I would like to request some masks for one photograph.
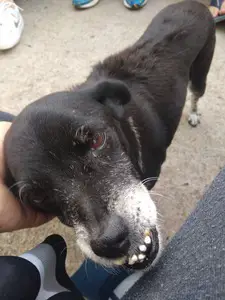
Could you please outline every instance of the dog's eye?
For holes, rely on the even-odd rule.
[[[104,148],[106,141],[106,136],[103,132],[102,134],[96,134],[93,139],[92,138],[91,144],[90,146],[93,151],[96,150],[100,150]]]

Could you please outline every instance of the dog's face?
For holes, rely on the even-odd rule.
[[[152,263],[156,257],[159,250],[159,240],[157,228],[157,215],[156,208],[145,186],[140,182],[140,178],[129,156],[129,144],[121,129],[119,120],[123,117],[124,106],[130,99],[130,92],[122,82],[102,82],[90,88],[53,94],[39,100],[26,108],[18,117],[12,126],[6,138],[5,145],[7,163],[12,176],[16,182],[18,195],[22,201],[37,209],[57,215],[64,223],[74,228],[77,243],[86,255],[97,262],[108,266],[119,265],[123,264],[133,268],[143,268]]]

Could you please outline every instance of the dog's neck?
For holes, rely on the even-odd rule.
[[[147,178],[151,178],[148,185],[148,188],[151,189],[154,185],[161,169],[161,165],[165,158],[166,149],[165,128],[163,124],[153,108],[150,107],[146,116],[145,110],[140,109],[140,107],[135,108],[136,115],[132,115],[133,108],[128,107],[127,115],[124,119],[119,122],[121,130],[126,141],[126,145],[127,153],[131,159],[134,166],[139,175],[141,180],[145,180]],[[132,101],[131,105],[136,107],[136,104]],[[149,113],[150,108],[152,113]]]
[[[134,120],[132,116],[127,117],[129,118],[120,121],[116,121],[116,127],[119,132],[119,136],[121,137],[121,142],[123,145],[128,156],[130,157],[133,164],[140,177],[143,177],[144,173],[144,167],[142,157],[142,146],[141,144],[139,132]]]
[[[142,147],[140,139],[140,134],[137,127],[136,128],[135,122],[132,116],[131,115],[128,119],[128,122],[130,126],[130,130],[132,131],[136,141],[136,151],[138,155],[137,160],[139,167],[141,172],[144,173],[144,169],[142,157]]]

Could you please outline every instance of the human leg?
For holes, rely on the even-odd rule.
[[[211,2],[209,6],[209,9],[212,15],[213,16],[216,23],[220,22],[225,20],[225,1],[223,0],[211,0]]]
[[[19,257],[5,256],[0,257],[0,299],[3,300],[19,299],[40,300],[46,299],[57,300],[63,299],[64,300],[69,300],[73,299],[78,300],[82,300],[83,298],[70,279],[65,269],[66,249],[65,241],[59,236],[54,235],[49,237],[42,243],[33,249],[25,253]]]
[[[90,8],[98,4],[99,0],[73,0],[73,4],[75,7],[75,8],[79,9],[83,9]]]
[[[130,9],[136,10],[141,8],[145,6],[146,5],[148,0],[123,0],[123,2],[125,6],[126,7]]]
[[[12,48],[19,43],[24,27],[24,22],[21,13],[20,14],[21,9],[15,4],[13,0],[0,0],[0,50],[6,50]]]

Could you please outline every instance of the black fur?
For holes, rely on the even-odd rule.
[[[5,145],[7,176],[6,180],[9,186],[17,182],[13,189],[17,197],[21,188],[21,199],[35,208],[58,215],[66,224],[71,225],[74,218],[85,225],[92,239],[107,232],[128,227],[124,225],[108,227],[114,214],[113,205],[109,205],[110,199],[118,195],[111,196],[111,190],[120,182],[127,184],[131,175],[139,181],[149,177],[158,177],[166,155],[166,150],[172,140],[180,120],[186,97],[188,83],[191,82],[191,87],[194,93],[202,96],[205,91],[206,79],[214,52],[215,34],[214,22],[207,8],[198,2],[187,1],[164,8],[154,19],[143,35],[134,45],[96,65],[90,75],[84,83],[69,91],[59,92],[46,96],[26,107],[15,120],[5,139]],[[91,151],[91,142],[98,133],[107,135],[106,147],[99,151]],[[139,142],[129,121],[129,116],[133,119],[139,138]],[[125,162],[120,162],[123,152],[127,158]],[[151,181],[148,188],[152,188],[156,181]],[[114,249],[113,255],[117,258],[118,254]],[[112,253],[104,256],[112,257]],[[129,172],[126,170],[129,163]]]

